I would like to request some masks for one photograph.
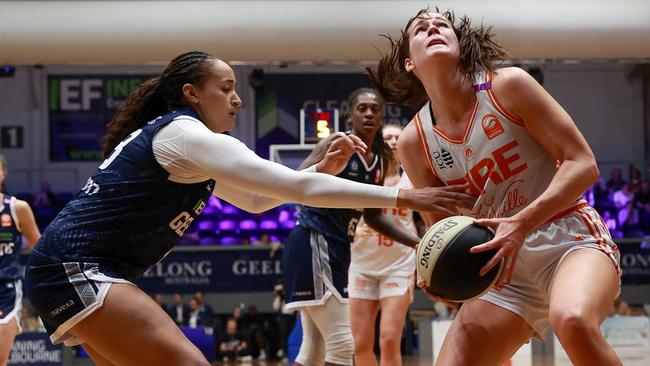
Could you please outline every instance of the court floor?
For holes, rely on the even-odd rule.
[[[644,354],[622,355],[624,366],[650,366],[650,353]],[[571,362],[567,361],[555,361],[552,356],[535,356],[533,358],[531,366],[572,366]],[[213,365],[233,366],[238,365],[269,366],[280,366],[289,365],[286,361],[284,362],[272,360],[268,361],[260,361],[254,360],[248,363],[227,362],[229,363],[218,362]],[[403,357],[403,366],[432,366],[434,363],[429,360],[424,360],[416,356],[411,357]],[[505,364],[509,366],[516,366],[516,362],[515,364]]]

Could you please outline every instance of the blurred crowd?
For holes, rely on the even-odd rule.
[[[630,164],[626,180],[620,168],[613,168],[608,179],[600,179],[584,194],[584,198],[600,213],[614,239],[623,238],[639,238],[650,234],[650,183],[642,178],[640,170]]]
[[[205,300],[203,292],[196,292],[192,297],[186,298],[183,294],[177,293],[173,294],[171,304],[164,304],[162,294],[155,294],[151,297],[162,307],[179,326],[190,328],[202,328],[206,334],[213,335],[218,360],[231,361],[264,360],[268,358],[282,359],[286,357],[287,350],[286,339],[295,321],[294,314],[283,312],[284,296],[282,284],[278,283],[273,290],[272,313],[261,314],[255,304],[246,305],[242,303],[234,307],[230,314],[217,314]]]

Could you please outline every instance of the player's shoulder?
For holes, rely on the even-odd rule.
[[[493,74],[492,91],[495,97],[508,112],[515,116],[517,116],[522,105],[527,105],[530,101],[531,97],[538,94],[539,83],[524,70],[518,67],[509,67],[500,69]]]
[[[31,212],[32,211],[31,207],[28,202],[20,199],[15,198],[13,199],[15,210],[16,208],[17,213],[27,212]]]
[[[398,149],[403,149],[408,150],[419,147],[418,143],[419,139],[419,135],[415,120],[413,119],[404,127],[399,137],[398,142]]]
[[[526,71],[518,67],[506,67],[495,70],[492,73],[493,88],[497,88],[506,92],[510,92],[515,93],[522,88],[526,87],[530,82],[534,80]]]

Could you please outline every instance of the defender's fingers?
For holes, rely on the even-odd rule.
[[[499,223],[499,221],[494,219],[477,219],[473,221],[475,222],[474,223],[480,226],[494,227],[498,225]]]
[[[498,251],[486,265],[480,270],[479,275],[483,276],[487,273],[493,268],[494,268],[504,255],[504,253],[503,249]]]
[[[464,192],[469,186],[469,184],[467,183],[463,183],[461,184],[457,184],[441,187],[440,187],[443,191],[454,192]]]
[[[369,148],[367,146],[358,136],[354,135],[347,135],[347,139],[348,138],[352,141],[355,146],[359,146],[364,148],[365,149]]]
[[[498,242],[494,240],[490,240],[490,241],[474,246],[470,249],[470,253],[474,254],[482,252],[496,248],[498,244]]]

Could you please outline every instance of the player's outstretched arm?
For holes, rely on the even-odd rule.
[[[321,147],[327,147],[323,153],[311,154],[320,159],[317,161],[311,159],[311,155],[306,161],[315,162],[312,166],[304,164],[300,170],[316,171],[334,175],[338,174],[346,166],[349,159],[354,152],[358,152],[365,153],[366,146],[361,139],[356,136],[337,133],[327,139]],[[284,201],[250,192],[239,189],[235,187],[222,184],[217,184],[213,192],[217,196],[240,208],[250,212],[259,213],[281,205]],[[313,150],[321,150],[318,147]]]
[[[424,211],[435,211],[442,210],[448,213],[453,212],[457,205],[469,197],[458,187],[427,188],[418,190],[408,190],[363,184],[324,174],[299,172],[261,158],[236,139],[226,135],[207,133],[198,133],[198,128],[188,139],[188,156],[195,162],[210,176],[217,180],[217,184],[223,184],[283,201],[297,202],[316,207],[349,208],[354,207],[364,208],[403,207]]]

